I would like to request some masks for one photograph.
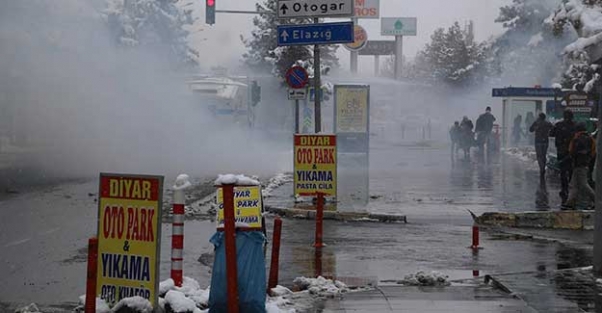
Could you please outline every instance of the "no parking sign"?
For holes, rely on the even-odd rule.
[[[298,66],[294,66],[289,69],[285,75],[286,81],[289,86],[294,89],[299,89],[304,88],[307,84],[309,80],[309,76],[307,72],[304,67]]]

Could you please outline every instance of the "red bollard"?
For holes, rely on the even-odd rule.
[[[98,246],[98,240],[95,236],[89,239],[88,246],[88,253],[87,276],[86,288],[85,309],[84,313],[95,313],[96,309],[96,295],[97,273]]]
[[[174,190],[174,198],[172,220],[172,240],[171,263],[171,277],[174,281],[175,286],[181,287],[183,280],[183,258],[184,228],[185,201],[184,190]]]
[[[270,271],[269,275],[268,288],[268,295],[271,289],[277,286],[278,282],[279,268],[279,259],[280,243],[281,235],[282,221],[278,216],[274,221],[274,228],[272,244],[272,249]]]
[[[476,224],[472,226],[472,243],[471,248],[475,250],[479,249],[479,228]]]
[[[315,242],[314,247],[319,248],[324,247],[322,239],[323,233],[323,221],[324,199],[324,195],[321,193],[317,193],[317,205],[315,219],[316,219]]]
[[[222,185],[223,192],[224,214],[225,251],[226,255],[227,292],[228,294],[228,313],[239,313],[239,299],[237,283],[237,268],[236,245],[234,206],[234,185],[229,185]]]
[[[316,278],[322,276],[323,276],[322,269],[322,249],[321,247],[317,247],[315,250],[315,271],[314,275]]]

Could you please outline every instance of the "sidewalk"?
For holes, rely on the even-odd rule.
[[[325,302],[322,312],[368,312],[372,313],[391,312],[412,312],[431,313],[452,312],[475,313],[500,312],[515,312],[534,313],[539,312],[529,307],[524,301],[511,295],[483,283],[482,279],[473,280],[469,283],[453,285],[448,287],[385,286],[378,287],[370,291],[345,294],[341,299],[332,299]]]

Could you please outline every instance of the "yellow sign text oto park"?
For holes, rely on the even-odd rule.
[[[235,221],[237,223],[249,225],[245,227],[261,230],[262,226],[262,203],[261,190],[260,186],[238,186],[234,188],[234,199]],[[217,204],[218,208],[217,213],[217,219],[218,229],[224,229],[224,214],[223,189],[218,187],[217,194]]]
[[[124,298],[136,296],[140,296],[150,301],[153,307],[157,307],[157,296],[159,280],[159,262],[162,198],[163,176],[146,176],[111,174],[100,174],[100,180],[98,222],[98,257],[96,294],[112,306]]]
[[[304,196],[315,196],[318,192],[328,196],[336,196],[337,184],[336,176],[337,170],[336,135],[304,135],[296,134],[294,140],[294,191],[295,195]]]

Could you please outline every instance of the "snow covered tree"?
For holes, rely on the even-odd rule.
[[[421,51],[417,55],[411,71],[406,75],[411,75],[415,79],[424,80],[430,82],[444,82],[454,86],[460,86],[473,83],[478,79],[478,74],[481,69],[487,50],[487,45],[477,43],[473,41],[468,33],[462,30],[460,24],[456,21],[447,31],[442,28],[437,29],[431,36],[431,42]]]
[[[313,67],[313,46],[308,46],[304,45],[279,47],[277,45],[277,26],[281,24],[294,24],[311,23],[311,19],[292,19],[286,20],[278,19],[277,14],[278,0],[265,0],[262,4],[258,3],[256,6],[259,16],[254,18],[253,23],[255,27],[251,34],[251,38],[241,38],[247,48],[247,52],[243,54],[243,59],[246,65],[252,68],[262,70],[268,70],[277,76],[283,78],[287,70],[297,61],[309,62],[310,67]],[[330,68],[339,66],[336,55],[337,45],[330,46],[320,46],[321,58],[321,67],[323,72]]]
[[[580,89],[583,88],[592,90],[593,83],[597,81],[600,73],[600,65],[602,65],[602,23],[598,22],[602,20],[602,1],[598,0],[570,0],[562,2],[550,17],[546,20],[546,24],[554,30],[554,33],[557,37],[569,39],[569,43],[565,45],[561,51],[564,57],[563,61],[564,69],[561,79],[561,84],[566,88]]]
[[[177,6],[177,1],[167,0],[107,0],[107,8],[104,12],[108,25],[115,40],[120,45],[126,47],[140,47],[156,49],[170,56],[174,63],[192,65],[198,65],[199,53],[190,46],[187,37],[189,33],[185,28],[186,25],[192,25],[194,21],[192,17],[192,10]]]
[[[533,85],[551,85],[560,68],[561,59],[558,57],[561,41],[554,37],[552,29],[545,26],[544,22],[560,0],[555,1],[527,0],[512,0],[512,3],[501,7],[499,15],[495,21],[502,24],[506,31],[500,36],[491,41],[491,49],[493,57],[489,59],[490,74],[499,78],[505,84],[532,86]]]

